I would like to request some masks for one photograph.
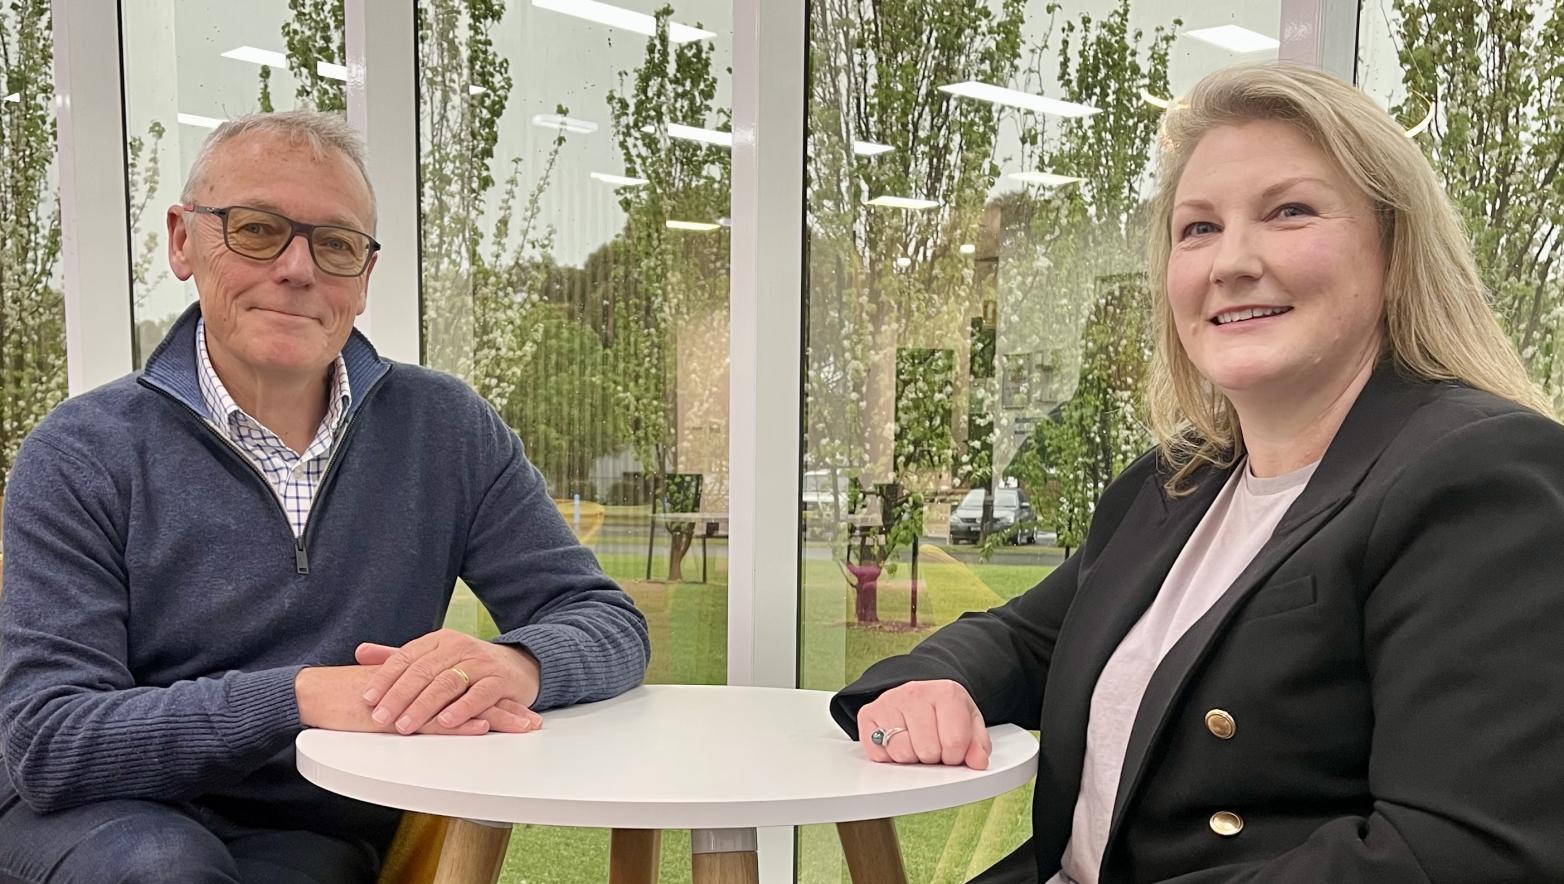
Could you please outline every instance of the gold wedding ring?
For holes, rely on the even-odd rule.
[[[459,667],[453,666],[449,669],[462,679],[464,687],[470,685],[471,681],[469,675]]]

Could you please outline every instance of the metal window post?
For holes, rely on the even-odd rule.
[[[402,362],[419,363],[421,342],[419,234],[417,69],[414,0],[395,2],[344,0],[348,121],[363,134],[367,144],[369,173],[375,189],[379,222],[375,237],[384,245],[373,270],[367,307],[357,323],[382,355]]]
[[[116,0],[52,0],[63,293],[65,311],[68,388],[72,396],[131,372],[133,333],[130,245],[119,9]]]
[[[730,382],[730,519],[728,629],[728,679],[731,684],[795,687],[797,683],[798,627],[800,411],[802,301],[805,0],[733,0],[733,130]],[[794,829],[761,830],[759,845],[761,881],[773,884],[793,881]]]

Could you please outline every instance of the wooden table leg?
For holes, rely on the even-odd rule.
[[[692,863],[692,884],[759,884],[756,829],[741,829],[699,829],[691,831]]]
[[[447,830],[433,884],[493,884],[498,881],[512,829],[510,824],[490,823],[454,818]]]
[[[656,884],[660,857],[660,830],[614,829],[611,836],[609,879],[610,884]]]
[[[908,884],[893,822],[888,819],[869,820],[837,823],[838,831],[853,884]]]

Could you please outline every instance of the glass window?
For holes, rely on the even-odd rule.
[[[1049,3],[1007,0],[871,3],[866,0],[811,0],[807,132],[807,332],[803,469],[845,473],[853,490],[847,515],[829,525],[809,521],[802,561],[801,685],[808,688],[839,689],[877,660],[906,650],[965,611],[995,607],[1038,583],[1080,544],[1094,501],[1108,481],[1151,443],[1137,412],[1150,344],[1141,229],[1161,111],[1205,74],[1234,62],[1277,57],[1280,3],[1095,0]],[[1005,855],[1029,835],[1029,787],[981,804],[896,821],[912,881],[964,881]],[[831,828],[805,829],[799,866],[805,881],[843,880],[840,854]],[[998,488],[990,519],[981,513],[988,488]],[[1036,514],[1020,509],[1022,491]]]
[[[1423,149],[1472,236],[1479,271],[1490,291],[1495,312],[1535,379],[1552,392],[1556,408],[1564,409],[1564,293],[1559,266],[1564,205],[1564,120],[1557,115],[1557,97],[1564,88],[1564,69],[1556,62],[1564,46],[1564,11],[1553,1],[1521,5],[1421,0],[1399,0],[1391,4],[1363,4],[1360,12],[1358,76],[1362,89],[1396,116]]]
[[[258,0],[246,3],[192,3],[169,0],[121,0],[127,136],[127,180],[130,216],[135,364],[139,367],[182,311],[197,299],[194,282],[180,282],[171,275],[167,261],[166,208],[180,200],[182,184],[202,142],[222,121],[240,114],[309,107],[346,112],[342,0]]]
[[[721,683],[726,680],[728,348],[731,15],[728,0],[682,0],[670,8],[651,0],[615,0],[611,3],[418,1],[423,342],[425,364],[466,378],[519,434],[567,520],[647,616],[653,641],[650,682]],[[605,831],[521,827],[515,830],[503,880],[584,881],[606,879],[608,837]],[[490,636],[495,628],[467,588],[459,586],[446,625]],[[667,870],[688,869],[688,837],[670,833],[663,849]]]
[[[60,228],[57,186],[51,14],[48,0],[21,0],[0,8],[0,163],[0,501],[4,496],[6,479],[23,438],[67,393],[64,313],[60,264]]]

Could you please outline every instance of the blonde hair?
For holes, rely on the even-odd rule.
[[[333,152],[339,153],[350,161],[363,178],[369,193],[371,232],[377,224],[376,198],[367,170],[366,150],[362,136],[339,114],[309,110],[294,110],[272,113],[252,113],[232,118],[219,125],[203,142],[189,170],[180,199],[187,204],[195,199],[195,192],[204,184],[211,159],[220,146],[245,134],[261,134],[275,136],[294,143],[302,142],[310,148],[313,157],[318,160]]]
[[[1268,63],[1230,67],[1207,76],[1163,118],[1157,190],[1151,202],[1147,249],[1149,279],[1157,304],[1154,317],[1155,350],[1148,378],[1149,417],[1161,458],[1173,474],[1164,485],[1171,494],[1189,493],[1185,483],[1203,463],[1229,467],[1243,454],[1242,427],[1230,401],[1203,378],[1182,347],[1167,296],[1167,266],[1172,246],[1171,215],[1178,182],[1199,140],[1216,127],[1256,121],[1281,121],[1293,126],[1326,154],[1375,207],[1386,257],[1384,351],[1406,375],[1429,380],[1456,381],[1553,417],[1551,401],[1533,381],[1490,308],[1465,229],[1425,157],[1397,123],[1357,89],[1325,73],[1295,65]]]

